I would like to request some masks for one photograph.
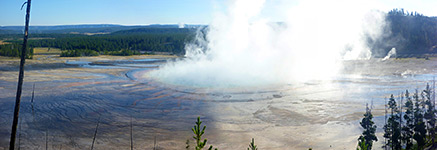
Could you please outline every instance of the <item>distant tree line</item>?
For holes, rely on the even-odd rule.
[[[135,28],[137,29],[123,30],[111,33],[114,35],[127,34],[138,34],[151,33],[156,34],[173,33],[192,33],[196,31],[198,29],[194,28]]]
[[[14,43],[10,44],[0,45],[0,56],[16,57],[20,57],[21,55],[20,50],[21,52],[22,45],[17,43]],[[32,47],[27,49],[26,56],[25,58],[28,59],[32,59],[33,57],[33,49]]]
[[[138,28],[136,29],[124,30],[112,33],[112,34],[97,35],[89,36],[91,35],[71,34],[32,34],[29,43],[29,47],[47,47],[58,48],[63,51],[61,56],[68,57],[89,56],[93,56],[101,54],[126,56],[131,55],[140,54],[140,52],[152,53],[157,52],[165,52],[178,55],[183,55],[185,52],[184,48],[186,43],[191,41],[194,37],[195,29],[191,28]],[[11,43],[21,43],[21,35],[10,34],[6,35],[0,35],[1,38]]]
[[[184,54],[184,47],[186,42],[193,37],[186,33],[165,33],[161,34],[155,33],[149,34],[148,32],[143,34],[123,34],[111,35],[89,36],[65,37],[50,39],[33,40],[28,43],[33,47],[51,47],[58,48],[62,50],[78,50],[76,49],[92,50],[97,52],[101,54],[105,54],[116,51],[121,51],[122,49],[126,49],[136,51],[166,52],[177,54]]]
[[[41,34],[29,34],[29,40],[34,40],[47,39],[62,38],[71,37],[75,37],[86,36],[82,34],[65,34],[47,33],[43,33]],[[23,34],[0,34],[0,40],[3,40],[13,42],[18,42],[18,41],[22,42],[23,38]]]
[[[155,28],[151,26],[146,28],[137,28],[126,30],[112,30],[116,31],[110,34],[100,35],[66,34],[32,34],[29,43],[30,47],[51,47],[58,48],[62,50],[90,50],[95,51],[99,54],[106,54],[117,53],[124,49],[131,51],[134,53],[138,51],[159,52],[166,52],[181,55],[185,54],[184,47],[185,43],[193,41],[194,34],[197,29],[193,28],[176,28],[172,26],[160,26]],[[376,39],[367,38],[367,42],[371,49],[374,57],[383,57],[387,55],[388,51],[394,47],[399,57],[409,57],[410,55],[437,54],[437,17],[428,17],[416,12],[409,12],[402,9],[393,9],[387,13],[386,21],[388,25],[382,36]],[[0,39],[8,39],[9,42],[19,43],[22,34],[0,34]]]

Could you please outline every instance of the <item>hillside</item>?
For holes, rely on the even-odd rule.
[[[179,28],[179,25],[173,24],[157,24],[142,26],[128,26],[108,24],[98,24],[94,25],[71,25],[49,26],[30,26],[31,37],[30,46],[37,47],[54,47],[62,50],[85,49],[93,50],[102,53],[105,51],[117,51],[128,48],[132,50],[161,52],[162,51],[183,54],[185,43],[192,40],[194,34],[201,25],[185,25],[185,28]],[[416,12],[408,12],[402,9],[394,9],[387,13],[386,21],[389,25],[385,28],[383,36],[376,39],[367,38],[367,43],[372,51],[373,57],[385,57],[391,48],[396,48],[397,57],[416,57],[428,54],[437,54],[437,17],[428,17]],[[2,26],[0,29],[0,40],[13,41],[19,41],[22,37],[22,26]],[[280,21],[276,24],[282,25]]]
[[[388,13],[386,19],[389,24],[383,37],[380,38],[373,41],[368,39],[369,46],[370,45],[373,52],[376,57],[384,57],[388,52],[392,48],[396,48],[398,56],[403,57],[408,57],[408,55],[437,54],[437,17],[428,17],[416,12],[408,12],[403,9],[394,9]]]
[[[86,25],[68,25],[46,26],[30,26],[28,31],[32,34],[50,34],[54,33],[63,34],[68,34],[73,33],[73,34],[96,33],[111,33],[124,30],[129,30],[139,28],[175,28],[175,29],[179,28],[179,25],[171,24],[163,24],[165,25],[157,24],[147,25],[129,26],[110,24],[98,24],[88,25],[84,24]],[[0,34],[21,34],[23,31],[24,27],[22,26],[0,26]],[[200,26],[198,25],[186,25],[187,28],[194,28]]]
[[[139,28],[127,30],[123,30],[111,33],[114,35],[127,34],[145,34],[143,33],[150,34],[156,34],[173,33],[193,33],[197,30],[194,28],[154,28],[148,27],[150,28]]]

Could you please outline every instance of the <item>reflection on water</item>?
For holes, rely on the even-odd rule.
[[[265,87],[197,88],[161,83],[145,77],[149,71],[154,69],[165,60],[158,59],[148,60],[139,60],[69,63],[76,65],[82,72],[82,76],[95,76],[91,78],[76,78],[54,79],[50,81],[35,81],[35,103],[30,102],[33,82],[25,82],[20,113],[21,120],[21,147],[25,149],[45,149],[45,137],[47,133],[49,149],[86,149],[90,147],[98,117],[101,117],[95,149],[126,149],[130,147],[130,118],[133,117],[134,145],[137,149],[152,149],[155,136],[161,149],[184,149],[186,139],[191,139],[190,129],[194,123],[196,117],[200,116],[208,127],[206,135],[212,144],[222,149],[243,149],[253,136],[257,141],[257,145],[266,149],[277,149],[292,148],[305,149],[309,147],[317,149],[327,148],[338,149],[342,148],[349,149],[356,147],[356,139],[360,133],[358,123],[364,111],[365,103],[373,103],[376,122],[380,130],[383,121],[384,99],[389,94],[398,94],[407,89],[423,88],[426,83],[436,77],[435,60],[428,63],[406,62],[379,62],[378,68],[365,62],[349,62],[349,67],[341,75],[328,81],[313,81],[304,83]],[[14,102],[15,82],[0,80],[0,146],[7,148]],[[56,75],[69,75],[61,71],[53,72],[41,70],[48,77]],[[111,70],[123,68],[119,73],[107,73]],[[32,77],[33,73],[28,73],[26,77]],[[409,69],[409,73],[401,74]]]

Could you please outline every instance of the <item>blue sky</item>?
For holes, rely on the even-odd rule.
[[[213,9],[213,6],[210,0],[32,0],[31,17],[31,24],[36,25],[48,25],[71,24],[90,24],[103,23],[126,24],[148,24],[161,23],[163,24],[185,22],[190,23],[200,23],[204,24],[210,21]],[[0,0],[0,25],[20,25],[24,24],[24,17],[25,11],[19,9],[25,0]]]
[[[179,23],[198,24],[207,24],[212,21],[213,13],[219,10],[223,10],[224,6],[229,0],[33,0],[31,12],[31,25],[38,25],[88,24],[112,24],[135,25],[158,24],[175,24]],[[437,0],[379,0],[386,5],[387,11],[393,8],[402,8],[419,12],[429,16],[437,16],[437,9],[433,8],[437,5]],[[11,25],[23,25],[25,11],[19,9],[25,0],[0,0],[0,26]],[[273,5],[280,3],[277,1],[293,1],[291,0],[267,0],[265,12],[274,11],[275,7]]]

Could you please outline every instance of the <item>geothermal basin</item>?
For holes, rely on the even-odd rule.
[[[28,61],[25,75],[17,140],[17,145],[24,149],[68,149],[89,149],[92,145],[97,123],[99,124],[93,149],[130,149],[132,136],[134,149],[185,149],[187,139],[193,145],[191,129],[199,116],[207,127],[204,137],[208,139],[208,144],[220,149],[245,149],[253,137],[260,149],[278,150],[287,149],[355,149],[361,130],[359,123],[365,111],[366,103],[373,108],[379,141],[374,146],[379,147],[383,144],[382,129],[384,121],[384,100],[392,94],[398,95],[406,90],[421,90],[437,76],[437,59],[391,59],[383,61],[379,59],[343,61],[343,67],[335,77],[328,80],[319,80],[268,86],[236,87],[198,87],[170,84],[150,78],[148,74],[172,58],[154,56],[117,57],[101,56],[97,58],[47,58]],[[18,60],[2,59],[0,65],[0,149],[8,148],[16,88]],[[31,102],[33,85],[35,85],[33,103]]]

